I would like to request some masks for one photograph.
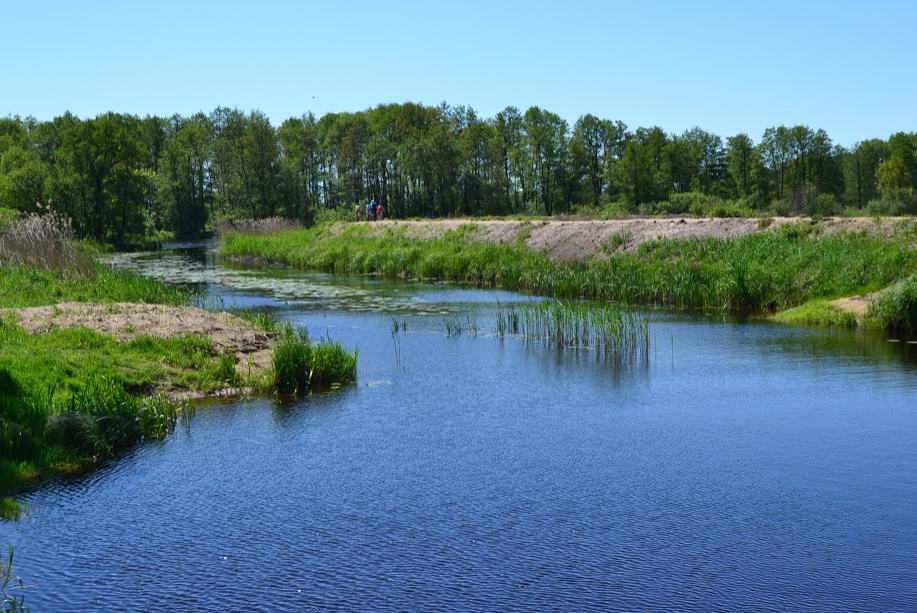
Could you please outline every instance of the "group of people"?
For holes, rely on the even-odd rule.
[[[370,222],[375,221],[381,221],[385,215],[385,206],[381,203],[377,204],[373,198],[366,204],[365,211],[365,220]],[[355,221],[361,221],[363,214],[360,204],[355,207]]]

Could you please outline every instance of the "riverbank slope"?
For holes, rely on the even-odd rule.
[[[278,263],[328,272],[447,280],[485,286],[498,286],[561,298],[586,298],[652,306],[772,314],[808,303],[875,294],[881,299],[887,287],[906,282],[917,270],[917,222],[912,218],[849,218],[809,219],[798,218],[730,219],[649,218],[605,221],[489,220],[390,221],[375,223],[339,223],[269,234],[228,234],[222,238],[221,254],[239,261]],[[890,328],[883,319],[874,325]],[[817,323],[799,317],[799,323]],[[871,306],[863,312],[879,312]]]

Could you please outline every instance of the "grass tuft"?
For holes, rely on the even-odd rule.
[[[773,319],[781,323],[796,325],[806,325],[826,327],[856,328],[859,324],[858,317],[853,313],[837,307],[826,300],[814,300],[797,307],[780,312],[774,315]]]
[[[305,332],[289,326],[285,328],[275,349],[273,358],[274,384],[275,390],[281,393],[301,394],[314,387],[324,387],[353,382],[356,378],[356,354],[347,352],[340,344],[329,341],[312,343]]]
[[[872,326],[883,328],[892,331],[908,334],[917,334],[917,274],[913,274],[881,293],[871,304],[866,316],[867,322]]]

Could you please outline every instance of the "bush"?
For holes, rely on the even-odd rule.
[[[867,205],[867,212],[873,215],[878,215],[897,216],[909,214],[917,214],[917,198],[902,199],[881,198],[870,201]]]
[[[840,212],[841,208],[838,200],[833,194],[823,193],[807,201],[803,211],[808,215],[813,216],[822,216],[824,217],[836,215]]]
[[[5,208],[0,207],[0,233],[7,227],[16,221],[18,217],[18,213],[15,209],[11,209]]]
[[[314,217],[314,224],[319,225],[327,223],[355,221],[355,210],[358,205],[346,206],[348,205],[342,205],[334,208],[316,207]],[[361,214],[361,219],[365,218],[365,207],[360,207]]]
[[[880,294],[878,298],[872,302],[867,312],[867,320],[873,325],[892,331],[910,334],[917,333],[917,274],[913,274]]]

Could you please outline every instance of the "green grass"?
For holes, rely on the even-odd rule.
[[[748,235],[734,240],[717,239],[663,240],[644,244],[635,252],[620,253],[603,260],[567,263],[553,262],[546,256],[518,244],[496,245],[478,243],[465,227],[434,240],[417,240],[390,229],[384,237],[367,236],[367,228],[356,225],[332,231],[327,226],[258,236],[240,234],[224,237],[222,255],[254,257],[304,268],[344,274],[378,274],[386,276],[448,280],[482,286],[497,286],[561,298],[582,298],[634,304],[727,311],[768,313],[793,307],[814,299],[866,293],[886,287],[917,270],[914,230],[887,239],[864,233],[818,234],[817,227],[807,224]]]
[[[866,317],[868,325],[906,334],[917,334],[917,274],[912,274],[880,294],[873,302],[867,312]]]
[[[18,211],[12,209],[0,207],[0,231],[1,231],[8,226],[14,222],[19,216]]]
[[[340,344],[329,341],[312,343],[306,334],[291,327],[286,327],[274,352],[273,361],[273,388],[282,393],[301,394],[311,389],[349,383],[355,380],[357,356],[345,350]]]
[[[13,518],[19,514],[18,503],[7,495],[51,472],[78,472],[143,440],[162,438],[174,428],[179,406],[162,394],[166,392],[189,390],[206,394],[221,389],[246,385],[263,389],[303,389],[354,381],[357,358],[335,343],[310,344],[305,336],[284,342],[274,360],[279,372],[241,377],[236,370],[236,356],[220,354],[206,336],[189,335],[166,339],[143,336],[124,342],[86,328],[58,329],[40,334],[30,334],[16,324],[14,314],[0,314],[0,517]],[[54,304],[60,302],[140,302],[182,305],[193,302],[195,294],[133,273],[95,265],[90,275],[0,265],[0,309]],[[265,313],[242,314],[243,318],[268,333],[279,334],[283,329]],[[292,348],[307,353],[303,363],[286,357]]]
[[[646,360],[649,355],[649,336],[647,320],[615,305],[587,303],[568,303],[551,301],[517,307],[502,308],[498,312],[496,320],[496,335],[501,338],[507,335],[518,335],[527,340],[542,342],[560,348],[586,349],[594,351],[601,357],[618,362]]]
[[[774,314],[773,320],[786,324],[828,327],[856,328],[860,323],[858,318],[855,314],[837,307],[826,300],[813,300],[802,305]]]
[[[170,304],[187,304],[193,297],[191,292],[153,280],[131,271],[115,270],[97,263],[94,275],[88,277],[55,271],[46,271],[23,267],[0,267],[0,308],[47,305],[62,302],[136,302]]]

